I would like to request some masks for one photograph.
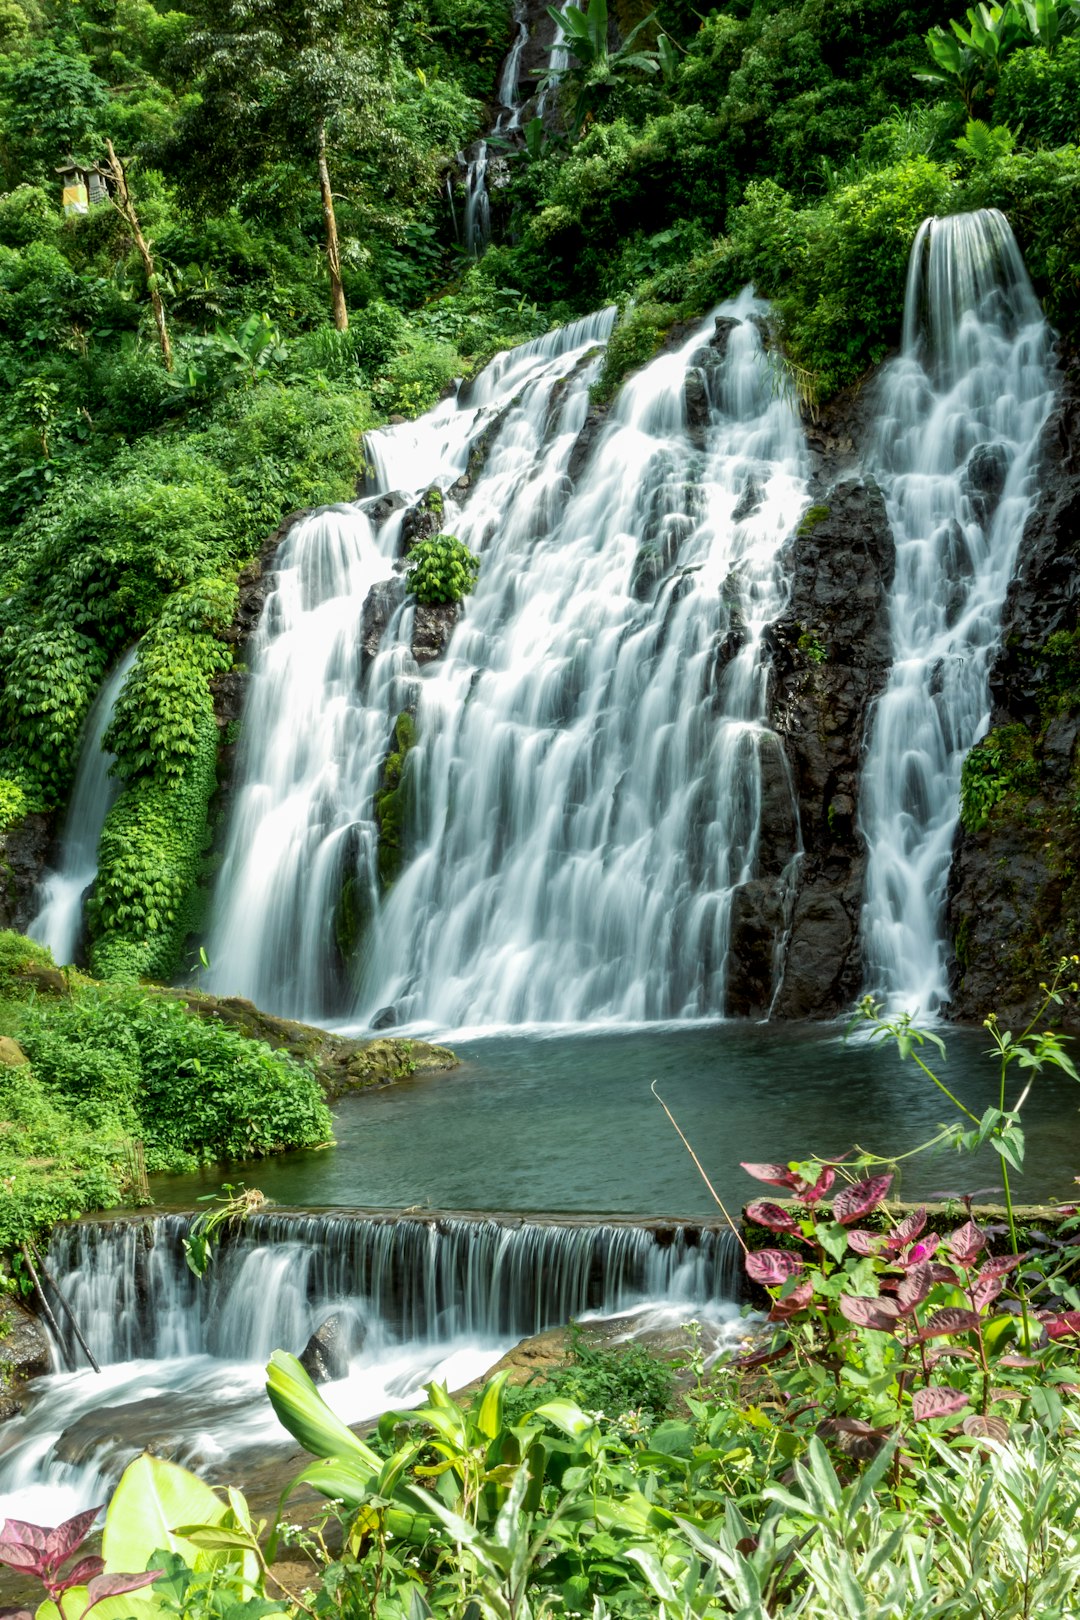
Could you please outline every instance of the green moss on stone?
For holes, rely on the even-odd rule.
[[[408,755],[416,744],[416,724],[411,712],[403,711],[395,723],[392,750],[385,761],[380,788],[375,797],[375,813],[379,830],[378,869],[380,884],[384,891],[389,889],[399,874],[404,862],[409,803],[409,787],[406,767]]]
[[[828,505],[822,504],[817,504],[810,507],[803,516],[797,528],[796,533],[798,537],[804,538],[810,535],[823,522],[830,516],[830,509]]]

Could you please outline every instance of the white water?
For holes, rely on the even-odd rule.
[[[998,637],[1001,610],[1034,492],[1037,448],[1054,393],[1050,336],[1008,223],[996,210],[924,222],[912,252],[908,276],[902,354],[883,374],[876,459],[898,550],[889,610],[895,663],[872,720],[859,812],[870,856],[863,921],[867,988],[893,1007],[933,1015],[948,998],[948,968],[943,915],[963,759],[989,723],[988,668]],[[993,459],[1000,470],[1001,497],[994,511],[980,495],[979,469]]]
[[[480,257],[490,241],[491,228],[488,171],[490,159],[489,140],[479,140],[466,166],[463,244],[468,253]],[[522,110],[518,100],[521,61],[529,33],[526,0],[516,0],[513,16],[516,33],[513,44],[503,64],[498,87],[499,109],[491,136],[497,147],[505,142],[505,137],[521,128]]]
[[[761,751],[780,747],[766,727],[762,633],[786,601],[779,554],[805,503],[805,452],[797,413],[775,384],[753,317],[759,307],[746,295],[722,313],[736,319],[723,361],[703,347],[714,322],[628,380],[576,481],[566,468],[586,406],[584,380],[567,391],[555,432],[541,395],[516,401],[453,530],[483,557],[479,585],[443,659],[419,684],[418,745],[410,757],[417,849],[377,921],[357,1010],[363,1019],[392,1004],[402,1022],[429,1020],[442,1027],[699,1017],[723,1012],[731,897],[756,871]],[[687,422],[685,387],[699,373],[708,389],[708,424],[697,444]],[[741,621],[743,645],[716,676],[717,647]],[[646,560],[661,580],[634,594],[634,576]],[[752,484],[760,497],[742,517],[739,504]]]
[[[58,867],[43,874],[38,891],[38,910],[26,930],[28,936],[48,947],[58,965],[73,962],[81,930],[84,895],[96,877],[98,844],[107,814],[119,793],[119,783],[109,773],[116,757],[103,748],[103,739],[110,725],[119,695],[135,660],[138,649],[133,646],[107,678],[87,715],[73,790],[62,832]]]
[[[202,1470],[237,1472],[231,1458],[289,1444],[263,1393],[265,1363],[275,1347],[300,1352],[314,1328],[336,1312],[365,1330],[344,1378],[323,1387],[327,1401],[347,1422],[421,1401],[424,1383],[436,1378],[454,1389],[479,1376],[520,1337],[583,1314],[635,1312],[650,1322],[704,1316],[716,1340],[734,1340],[743,1324],[733,1303],[737,1265],[733,1242],[721,1233],[675,1230],[669,1240],[635,1227],[505,1225],[493,1220],[367,1220],[336,1216],[267,1216],[253,1220],[241,1242],[223,1248],[202,1284],[186,1270],[181,1247],[187,1217],[160,1217],[149,1227],[125,1223],[78,1226],[57,1232],[49,1260],[103,1370],[58,1373],[37,1382],[29,1411],[0,1427],[0,1512],[49,1524],[102,1500],[128,1460],[145,1446]]]

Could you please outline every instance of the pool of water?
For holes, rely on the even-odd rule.
[[[454,1044],[463,1064],[450,1074],[417,1077],[343,1100],[335,1114],[337,1147],[315,1153],[296,1153],[231,1171],[283,1205],[606,1213],[699,1217],[717,1213],[711,1197],[650,1089],[654,1080],[724,1200],[736,1207],[762,1189],[739,1169],[739,1161],[835,1154],[857,1145],[884,1154],[907,1153],[953,1116],[950,1104],[910,1060],[901,1063],[893,1046],[878,1048],[835,1027],[728,1024],[707,1027],[610,1032],[495,1035]],[[1053,1070],[1037,1081],[1024,1110],[1028,1171],[1013,1188],[1020,1201],[1071,1197],[1080,1167],[1080,1086]],[[904,1197],[987,1190],[998,1182],[996,1158],[962,1159],[950,1152],[906,1162],[896,1192]],[[948,1056],[939,1072],[976,1115],[997,1101],[997,1076],[984,1030],[948,1030]],[[187,1207],[222,1180],[220,1169],[195,1176],[160,1178],[153,1183],[154,1198],[165,1207]]]

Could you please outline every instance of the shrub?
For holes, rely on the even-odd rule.
[[[447,604],[459,602],[474,589],[480,566],[479,561],[457,537],[446,534],[438,534],[417,542],[408,555],[407,584],[419,604]]]
[[[1042,47],[1015,51],[1002,67],[993,116],[1021,133],[1025,143],[1053,147],[1077,142],[1080,137],[1080,36],[1074,35],[1063,40],[1052,54]]]

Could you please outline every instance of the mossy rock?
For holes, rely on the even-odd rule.
[[[439,1072],[457,1067],[460,1060],[447,1048],[420,1041],[397,1037],[383,1037],[364,1044],[344,1062],[349,1089],[386,1084],[419,1072]]]

